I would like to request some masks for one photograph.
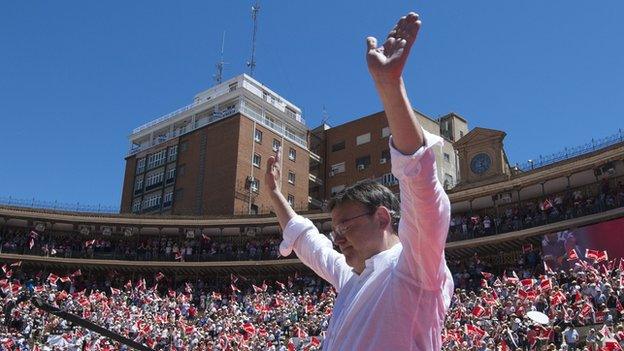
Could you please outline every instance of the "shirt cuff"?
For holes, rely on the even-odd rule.
[[[292,252],[296,241],[300,235],[304,233],[305,229],[314,224],[308,219],[298,215],[290,219],[283,231],[283,239],[279,246],[279,251],[281,255],[285,257],[289,256]]]
[[[444,140],[439,136],[429,132],[421,127],[423,132],[424,141],[424,145],[422,146],[412,154],[404,154],[395,148],[393,144],[393,139],[390,135],[389,142],[390,152],[391,156],[392,172],[394,176],[400,179],[406,176],[415,176],[420,172],[421,168],[420,162],[423,157],[433,146],[439,144],[441,147],[444,143]]]

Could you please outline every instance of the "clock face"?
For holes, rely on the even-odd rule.
[[[479,153],[473,157],[470,163],[470,167],[472,172],[479,175],[483,174],[488,171],[491,165],[491,159],[488,154],[483,153]]]

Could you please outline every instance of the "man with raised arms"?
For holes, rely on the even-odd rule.
[[[310,220],[296,214],[281,193],[281,150],[267,161],[266,184],[270,190],[275,212],[284,234],[279,253],[287,257],[293,249],[301,261],[334,286],[338,295],[323,345],[323,350],[402,350],[439,350],[441,346],[441,330],[453,290],[452,278],[445,261],[444,250],[450,220],[450,202],[437,177],[433,146],[443,142],[440,137],[423,130],[409,102],[402,77],[402,72],[421,25],[418,14],[410,13],[400,19],[381,47],[377,47],[377,39],[367,37],[367,59],[368,67],[385,110],[391,134],[389,139],[393,174],[399,181],[401,204],[389,189],[373,181],[358,182],[335,196],[329,204],[333,229],[329,239],[320,233]],[[339,247],[340,252],[336,251],[333,244]]]

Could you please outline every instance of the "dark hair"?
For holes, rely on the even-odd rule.
[[[391,215],[391,222],[394,232],[398,234],[398,225],[400,217],[400,205],[397,197],[385,186],[373,180],[366,179],[358,182],[346,188],[334,196],[330,201],[328,205],[328,210],[330,211],[343,204],[349,202],[356,202],[365,206],[371,213],[377,210],[378,207],[383,206],[389,210]]]

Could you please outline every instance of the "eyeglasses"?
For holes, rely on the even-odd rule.
[[[335,226],[334,226],[333,230],[329,233],[329,237],[332,242],[334,242],[339,239],[344,238],[344,236],[349,229],[349,227],[344,225],[346,223],[361,217],[371,215],[375,213],[375,211],[372,212],[370,211],[365,213],[346,219],[339,224]]]

